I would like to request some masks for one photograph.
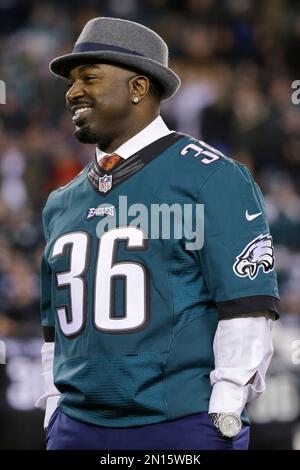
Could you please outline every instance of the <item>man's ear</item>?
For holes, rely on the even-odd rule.
[[[130,96],[137,96],[140,100],[144,98],[147,94],[149,90],[150,86],[150,84],[149,79],[145,76],[141,75],[137,75],[135,76],[129,80],[129,86]]]

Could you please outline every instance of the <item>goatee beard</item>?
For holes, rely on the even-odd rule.
[[[80,141],[81,143],[92,144],[97,144],[99,141],[99,137],[94,132],[90,130],[88,126],[84,126],[75,130],[75,136],[79,142]]]

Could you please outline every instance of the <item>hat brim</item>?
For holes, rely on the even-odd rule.
[[[50,66],[49,65],[51,72],[58,76],[65,78],[69,78],[70,71],[75,67],[82,64],[104,63],[106,62],[118,65],[122,65],[127,68],[136,70],[143,73],[151,78],[151,77],[159,83],[162,89],[161,99],[165,99],[169,98],[175,94],[179,88],[181,83],[180,79],[175,72],[151,59],[130,54],[111,51],[90,51],[86,52],[73,53],[58,57],[51,61]]]

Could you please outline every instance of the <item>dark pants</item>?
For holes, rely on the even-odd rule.
[[[72,419],[57,409],[51,418],[47,433],[47,450],[54,450],[205,450],[248,450],[249,438],[249,426],[244,426],[239,434],[233,439],[223,438],[212,423],[207,413],[203,412],[172,421],[138,427],[126,428],[110,428],[91,425]]]

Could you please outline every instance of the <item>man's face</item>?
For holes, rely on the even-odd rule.
[[[94,143],[104,148],[114,139],[126,132],[127,118],[132,111],[132,107],[130,99],[129,84],[130,79],[136,75],[134,72],[115,66],[107,64],[94,64],[92,65],[81,65],[72,69],[70,73],[70,87],[66,95],[67,106],[72,114],[72,119],[75,126],[75,135],[78,140],[84,143]]]

